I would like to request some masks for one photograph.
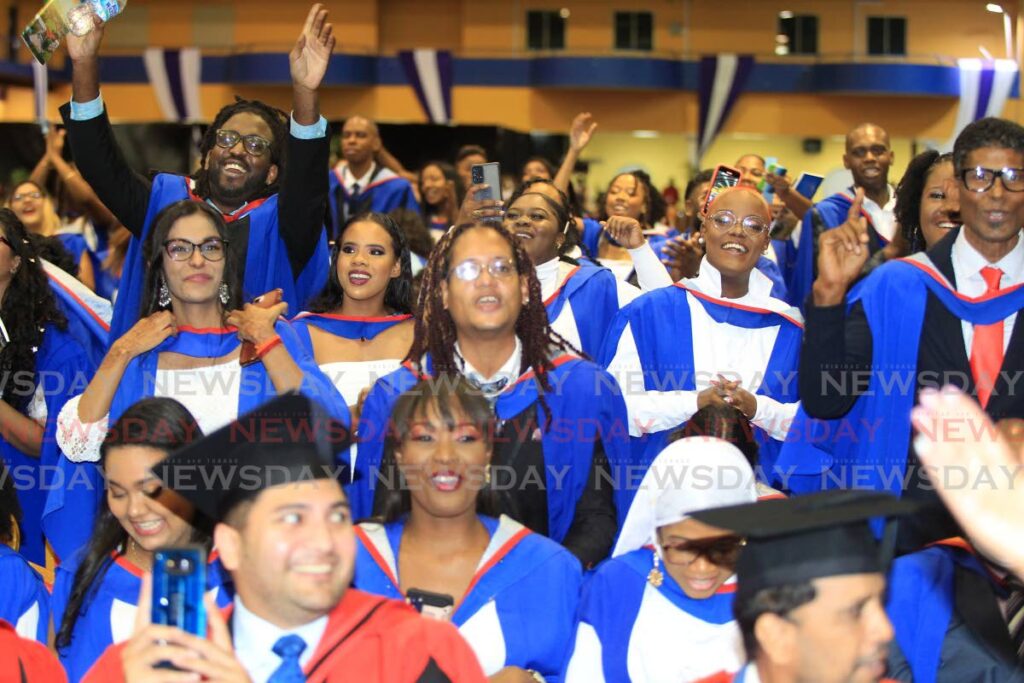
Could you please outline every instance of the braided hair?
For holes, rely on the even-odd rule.
[[[441,283],[446,281],[450,273],[452,252],[458,239],[471,230],[491,230],[506,242],[512,255],[518,277],[527,279],[530,300],[523,303],[515,327],[515,332],[522,345],[521,374],[532,368],[542,394],[551,390],[547,372],[554,368],[551,358],[552,350],[584,356],[560,335],[551,329],[533,264],[523,248],[516,242],[515,238],[500,226],[486,222],[471,222],[457,225],[443,236],[436,246],[423,272],[423,283],[420,290],[413,343],[405,360],[419,364],[425,354],[430,353],[433,375],[445,373],[461,374],[462,368],[455,356],[457,334],[455,322],[443,304]],[[541,403],[549,414],[546,403],[541,395]]]
[[[10,337],[10,342],[0,352],[0,398],[21,412],[25,410],[35,391],[37,382],[36,353],[42,343],[47,324],[52,324],[62,330],[67,330],[67,319],[60,309],[52,291],[46,274],[23,224],[11,209],[3,208],[0,212],[0,232],[15,257],[20,257],[20,265],[11,276],[11,280],[0,304],[0,313]]]
[[[222,108],[205,132],[200,144],[200,166],[192,176],[197,196],[205,198],[211,196],[211,186],[207,163],[209,154],[216,144],[216,134],[231,117],[243,113],[250,113],[259,117],[270,127],[272,134],[270,150],[271,163],[278,166],[278,179],[282,178],[284,171],[286,146],[285,141],[289,133],[287,122],[288,118],[287,114],[258,100],[247,100],[236,96],[236,102]],[[264,196],[269,196],[278,192],[278,181],[261,188],[256,195],[247,199],[253,199]]]

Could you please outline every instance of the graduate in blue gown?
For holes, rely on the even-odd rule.
[[[772,283],[754,267],[759,256],[768,246],[768,208],[761,195],[743,187],[723,192],[712,205],[702,230],[707,252],[701,263],[699,277],[646,293],[621,311],[605,342],[602,360],[622,387],[629,413],[634,463],[641,467],[649,464],[665,444],[669,432],[682,425],[701,408],[714,402],[736,406],[757,427],[762,470],[770,482],[781,439],[785,436],[797,408],[796,375],[803,324],[797,311],[770,295]],[[627,496],[638,482],[633,481],[624,486]]]
[[[427,375],[461,373],[480,386],[491,401],[500,425],[500,439],[496,439],[495,463],[509,466],[500,472],[511,479],[501,483],[502,511],[528,527],[568,547],[587,568],[604,559],[611,548],[616,528],[614,473],[629,464],[624,402],[613,379],[591,362],[571,354],[565,344],[551,333],[530,259],[507,232],[492,223],[463,224],[447,234],[434,251],[421,288],[421,304],[412,351],[402,368],[378,381],[364,403],[359,422],[359,456],[354,467],[361,476],[348,490],[356,520],[374,513],[374,493],[392,408],[397,397]]]
[[[565,200],[551,196],[553,186],[537,180],[510,197],[504,219],[504,228],[514,235],[530,257],[541,285],[541,293],[552,329],[574,347],[594,358],[599,354],[602,342],[619,308],[635,299],[641,293],[636,288],[617,280],[610,270],[585,261],[575,261],[565,255],[574,247],[572,220]]]
[[[432,160],[422,166],[419,173],[418,186],[421,203],[421,215],[435,244],[454,223],[465,196],[466,189],[458,172],[452,164],[444,161]]]
[[[51,507],[54,525],[44,532],[48,491],[62,491],[70,483],[55,472],[61,458],[54,436],[58,414],[64,406],[91,378],[94,367],[83,348],[70,334],[68,322],[49,286],[42,262],[33,250],[24,227],[10,209],[0,209],[0,312],[9,341],[0,352],[0,368],[9,378],[0,394],[0,422],[4,435],[0,442],[0,452],[14,480],[22,512],[22,537],[20,551],[29,561],[41,566],[47,565],[44,535],[52,533],[51,541],[58,546],[79,512],[69,497],[68,506]],[[84,466],[66,474],[80,476],[77,483],[87,489],[95,487],[98,478]],[[60,518],[65,511],[71,514],[65,521]]]
[[[0,542],[0,585],[4,586],[0,594],[0,619],[12,625],[21,637],[47,642],[49,622],[49,593],[38,571],[23,557],[17,552],[21,541],[20,527],[21,511],[14,485],[4,465],[0,463]]]
[[[287,322],[278,318],[288,310],[284,303],[267,308],[249,304],[239,309],[238,257],[227,246],[227,228],[218,211],[203,203],[184,201],[169,206],[156,221],[150,238],[143,317],[130,331],[115,342],[86,390],[67,404],[59,419],[58,440],[68,460],[76,462],[96,461],[107,426],[138,400],[154,395],[176,397],[194,414],[205,431],[218,428],[278,394],[296,389],[321,401],[337,419],[348,422],[348,410],[337,391],[323,375]],[[240,366],[242,340],[254,344],[254,362]]]
[[[71,150],[81,172],[100,199],[133,235],[126,257],[112,324],[111,339],[119,338],[139,319],[145,276],[143,246],[148,240],[155,218],[167,205],[186,199],[209,203],[223,213],[230,226],[232,248],[240,258],[240,272],[246,300],[281,287],[284,301],[296,312],[326,281],[327,242],[323,224],[327,206],[329,145],[326,120],[320,116],[317,93],[335,43],[324,9],[316,4],[309,12],[302,32],[289,56],[293,88],[293,110],[290,116],[257,100],[239,100],[220,110],[200,142],[200,168],[190,177],[160,172],[150,182],[129,167],[115,141],[100,92],[97,64],[100,41],[68,41],[76,55],[71,102],[61,108]]]
[[[611,560],[604,563],[585,583],[571,657],[567,663],[566,682],[666,683],[691,681],[719,670],[737,671],[745,661],[741,637],[731,612],[735,585],[734,568],[743,540],[729,532],[692,520],[691,512],[757,501],[756,479],[745,457],[735,446],[714,437],[688,437],[671,443],[653,462],[628,513]]]
[[[548,681],[558,681],[571,637],[581,581],[580,563],[560,545],[497,513],[496,493],[490,488],[492,441],[496,429],[489,402],[461,376],[443,376],[434,381],[422,381],[398,399],[393,412],[394,433],[384,460],[383,508],[381,518],[358,525],[356,533],[359,542],[354,581],[356,589],[400,600],[417,590],[450,596],[452,606],[443,617],[458,627],[489,677],[516,668],[522,673],[534,670]]]
[[[150,570],[156,548],[198,543],[210,551],[209,537],[180,516],[184,509],[180,501],[161,496],[162,484],[149,469],[176,449],[203,436],[196,420],[180,403],[168,398],[148,398],[130,407],[112,427],[110,439],[104,445],[101,463],[108,485],[88,545],[58,567],[52,601],[56,650],[72,681],[79,681],[108,646],[131,637],[134,626],[142,574]],[[208,587],[217,590],[223,581],[216,561],[207,568]],[[218,600],[225,605],[229,600],[226,591],[218,590]]]
[[[292,318],[292,326],[305,347],[351,408],[357,408],[362,390],[369,388],[379,378],[396,370],[407,355],[413,339],[412,281],[410,251],[403,232],[389,215],[371,212],[355,216],[344,226],[333,247],[329,280],[323,291],[310,304],[309,310]]]

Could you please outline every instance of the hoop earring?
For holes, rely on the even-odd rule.
[[[162,308],[166,308],[170,306],[171,302],[171,295],[165,279],[162,275],[161,277],[161,281],[158,292],[158,305]]]
[[[226,283],[222,281],[219,286],[218,290],[218,294],[220,302],[225,306],[229,303],[230,299],[230,293],[228,287]]]

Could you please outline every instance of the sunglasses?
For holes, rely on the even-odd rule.
[[[708,561],[717,566],[730,567],[735,566],[742,548],[746,545],[746,540],[737,536],[726,536],[707,539],[686,541],[670,544],[661,544],[662,552],[667,563],[689,566],[702,556],[706,557]]]
[[[223,260],[225,256],[228,241],[220,238],[208,238],[199,244],[183,239],[174,239],[168,240],[163,243],[164,250],[170,259],[174,261],[186,261],[190,259],[196,248],[198,248],[203,258],[208,261],[215,262]]]
[[[477,280],[485,269],[494,278],[508,278],[517,272],[514,262],[510,259],[498,256],[485,265],[475,260],[469,259],[462,262],[450,269],[450,274],[454,274],[456,278],[466,282],[471,282]]]
[[[263,156],[271,148],[271,142],[261,136],[253,134],[247,135],[242,135],[236,131],[225,129],[220,129],[216,131],[216,144],[220,147],[227,149],[231,149],[241,141],[246,152],[253,156]]]

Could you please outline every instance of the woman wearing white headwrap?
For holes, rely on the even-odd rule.
[[[579,613],[574,648],[565,676],[565,683],[604,681],[643,683],[692,681],[720,670],[737,671],[744,663],[742,639],[731,612],[734,587],[733,569],[744,541],[725,530],[709,526],[689,517],[695,511],[757,501],[754,473],[743,454],[734,446],[718,438],[687,437],[670,444],[658,455],[645,475],[630,508],[612,558],[603,564],[584,587]]]

